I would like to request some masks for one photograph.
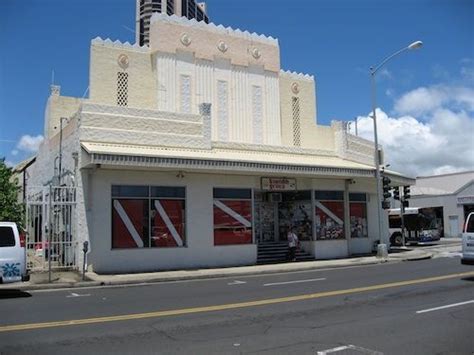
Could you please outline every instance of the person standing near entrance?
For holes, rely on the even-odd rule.
[[[288,230],[287,239],[288,239],[289,253],[289,260],[292,261],[296,261],[296,249],[299,243],[299,240],[295,232],[295,231],[294,227],[290,227]]]

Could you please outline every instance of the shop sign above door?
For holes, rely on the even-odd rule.
[[[292,191],[296,190],[296,179],[292,178],[271,178],[263,177],[265,178],[261,178],[261,186],[262,190],[267,191]]]

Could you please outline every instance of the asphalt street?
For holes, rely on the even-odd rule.
[[[196,354],[226,353],[297,354],[378,354],[473,354],[474,347],[474,268],[461,265],[458,257],[443,257],[429,260],[311,271],[205,280],[173,282],[134,286],[87,288],[22,292],[12,290],[0,292],[0,354],[32,353],[39,354],[113,353]]]

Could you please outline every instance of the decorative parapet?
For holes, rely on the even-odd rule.
[[[270,155],[274,154],[278,154],[285,153],[283,154],[303,155],[318,156],[333,157],[337,156],[335,152],[331,150],[315,149],[310,149],[291,146],[277,146],[254,144],[243,143],[229,142],[213,141],[211,146],[215,149],[228,149],[240,151],[244,151],[248,153],[262,154],[262,153]]]
[[[347,147],[348,151],[355,152],[368,156],[372,157],[373,159],[374,149],[374,142],[367,140],[357,136],[350,134],[346,134],[347,140]],[[379,144],[379,149],[383,148]]]
[[[187,18],[174,15],[169,16],[161,13],[156,12],[151,16],[150,25],[157,21],[160,21],[192,27],[205,29],[209,31],[210,30],[218,34],[225,35],[229,35],[237,37],[248,40],[261,42],[269,44],[278,45],[278,40],[270,36],[266,36],[262,34],[252,33],[238,29],[234,29],[230,27],[225,27],[222,25],[217,25],[213,23],[206,24],[205,22],[194,19],[187,19]]]
[[[128,42],[123,43],[117,40],[113,41],[112,40],[108,38],[104,40],[100,37],[95,38],[91,40],[91,45],[101,46],[111,48],[134,51],[139,52],[145,53],[149,52],[149,47],[147,46],[140,46],[140,45],[136,43],[132,45]]]
[[[346,122],[342,121],[331,121],[331,126],[334,132],[335,138],[335,150],[337,155],[341,158],[360,163],[374,166],[374,143],[370,141],[353,135],[348,133],[346,127]],[[383,149],[382,148],[379,144],[379,149]]]
[[[293,78],[291,79],[301,80],[314,81],[314,76],[312,75],[294,72],[290,71],[280,70],[280,75],[283,76],[287,76]]]
[[[87,103],[83,103],[80,112],[80,137],[81,141],[143,145],[167,147],[182,147],[206,149],[211,149],[211,115],[202,115],[185,114],[146,109],[142,109]]]

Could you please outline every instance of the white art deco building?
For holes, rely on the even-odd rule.
[[[374,176],[373,143],[347,133],[342,122],[334,122],[329,126],[317,125],[315,83],[313,76],[280,70],[279,42],[273,38],[175,16],[155,13],[151,18],[149,47],[96,38],[91,42],[90,57],[89,99],[80,99],[61,96],[58,87],[53,88],[45,113],[45,140],[39,152],[30,184],[43,185],[51,181],[59,148],[59,120],[65,117],[62,135],[62,183],[77,186],[74,243],[90,242],[89,267],[98,273],[122,272],[256,264],[260,247],[285,241],[289,226],[295,227],[307,255],[314,259],[335,258],[371,251],[378,239],[376,186]],[[413,180],[390,171],[393,185],[411,185]]]

